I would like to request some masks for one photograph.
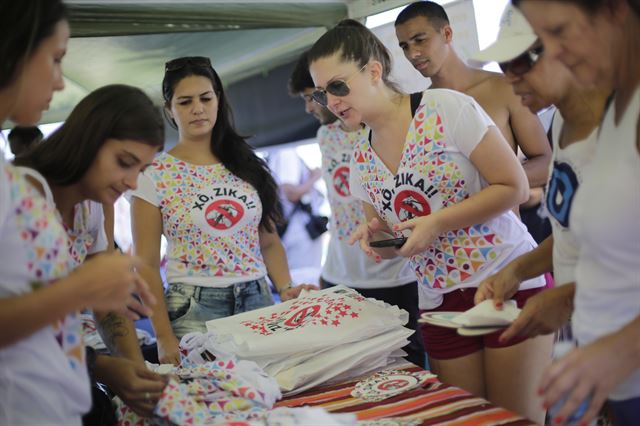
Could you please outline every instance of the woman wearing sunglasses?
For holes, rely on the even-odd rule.
[[[480,282],[510,260],[532,249],[536,245],[524,227],[510,209],[527,199],[528,191],[526,176],[514,153],[490,119],[472,98],[454,91],[435,89],[411,96],[402,93],[388,79],[390,68],[389,55],[382,43],[363,25],[348,21],[330,30],[318,40],[309,53],[310,71],[317,87],[313,99],[326,106],[349,126],[362,121],[372,129],[369,137],[355,146],[351,166],[351,190],[353,195],[363,201],[368,223],[359,227],[352,237],[368,255],[386,257],[407,256],[418,277],[420,308],[424,311],[463,311],[473,307],[473,295]],[[537,421],[543,422],[543,411],[535,395],[534,374],[549,363],[550,341],[528,340],[499,344],[496,334],[479,337],[461,337],[453,330],[425,325],[422,331],[430,365],[443,381],[458,386]],[[520,305],[545,285],[544,278],[540,277],[523,283],[515,297]],[[371,249],[369,241],[389,238],[389,234],[409,237],[401,248]]]
[[[637,49],[640,44],[640,2],[636,0],[599,0],[541,1],[521,0],[514,2],[522,11],[543,43],[546,55],[563,62],[583,85],[614,91],[599,129],[593,158],[583,177],[583,182],[574,199],[569,219],[580,243],[580,253],[575,271],[576,285],[572,323],[573,331],[579,347],[546,371],[540,385],[546,404],[552,404],[568,393],[569,398],[557,417],[566,418],[587,396],[592,395],[591,405],[582,418],[585,422],[594,417],[606,398],[616,424],[627,425],[637,424],[640,411],[640,314],[639,308],[640,288],[638,260],[640,256],[640,228],[637,223],[640,212],[640,56]]]
[[[183,57],[167,62],[162,87],[167,119],[179,132],[179,143],[171,150],[160,155],[140,178],[138,187],[132,199],[132,222],[135,251],[146,263],[143,273],[160,301],[154,310],[153,324],[158,340],[158,354],[161,362],[178,364],[179,360],[178,339],[192,331],[206,332],[205,321],[228,316],[274,304],[266,278],[268,274],[284,301],[296,297],[304,286],[293,287],[284,250],[274,226],[280,220],[276,185],[266,165],[233,127],[231,111],[220,80],[207,57]],[[163,287],[160,275],[160,240],[163,233],[168,241],[167,290],[163,299]]]

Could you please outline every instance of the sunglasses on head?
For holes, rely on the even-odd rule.
[[[178,70],[188,66],[207,68],[213,68],[209,59],[210,58],[198,56],[192,57],[183,57],[171,60],[165,63],[165,72],[169,72]]]
[[[312,99],[317,103],[324,107],[327,107],[328,101],[327,97],[327,93],[328,93],[334,96],[342,97],[346,96],[350,93],[350,89],[348,83],[354,76],[363,71],[368,64],[366,64],[355,73],[350,76],[345,80],[334,80],[328,83],[325,89],[317,88],[311,95]]]
[[[544,50],[543,45],[538,45],[528,50],[517,57],[509,61],[500,63],[498,65],[505,75],[508,71],[516,76],[521,76],[530,71],[543,54]]]

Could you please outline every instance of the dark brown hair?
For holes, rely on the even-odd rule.
[[[376,60],[382,64],[382,79],[387,86],[397,92],[401,92],[397,85],[389,80],[389,75],[391,71],[391,57],[388,51],[384,45],[370,30],[360,23],[351,19],[345,19],[318,39],[311,49],[308,54],[308,63],[310,64],[319,59],[338,53],[343,61],[352,61],[357,63],[359,67],[362,67],[372,60]]]
[[[43,175],[50,183],[65,186],[78,182],[87,172],[101,148],[108,139],[127,139],[157,147],[161,150],[164,143],[164,127],[160,111],[143,91],[132,86],[120,85],[110,85],[95,90],[78,103],[62,126],[41,143],[34,146],[22,156],[16,158],[15,164],[35,169]]]
[[[397,17],[394,25],[397,26],[417,17],[426,17],[435,30],[440,30],[445,25],[449,25],[450,22],[447,14],[444,8],[439,4],[432,1],[419,1],[410,4],[404,9],[400,13]]]
[[[316,87],[310,74],[309,69],[308,52],[304,52],[296,63],[293,70],[288,83],[288,89],[291,96],[296,96],[303,92],[307,89]]]
[[[2,32],[0,39],[0,89],[4,88],[13,82],[19,72],[19,68],[25,59],[29,58],[38,47],[43,40],[52,35],[58,22],[65,20],[67,16],[66,6],[59,0],[42,0],[12,1],[8,0],[0,2],[0,25]]]

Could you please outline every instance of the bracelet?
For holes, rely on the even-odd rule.
[[[278,294],[280,294],[285,291],[292,288],[293,286],[293,281],[291,281],[282,288],[278,289]]]

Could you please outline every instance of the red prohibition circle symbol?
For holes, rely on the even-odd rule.
[[[303,322],[305,318],[309,317],[313,317],[317,315],[320,310],[320,305],[311,305],[313,306],[308,306],[296,312],[288,319],[284,321],[284,325],[291,327],[299,327]]]
[[[394,380],[389,380],[381,383],[377,386],[379,390],[388,391],[404,388],[410,384],[408,380],[404,379],[392,379]]]
[[[208,206],[205,212],[205,218],[208,224],[215,229],[220,230],[226,230],[232,227],[240,221],[244,215],[244,208],[239,202],[228,199],[223,200],[216,200]]]
[[[398,193],[394,201],[394,209],[396,214],[401,221],[409,220],[415,217],[430,215],[431,211],[429,204],[425,197],[421,193],[410,190],[403,190]]]
[[[341,196],[346,197],[350,195],[349,178],[349,167],[345,166],[341,166],[334,171],[333,176],[333,186],[336,192]]]

